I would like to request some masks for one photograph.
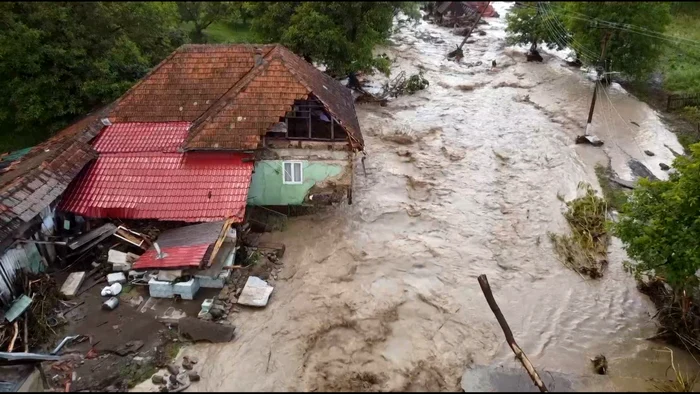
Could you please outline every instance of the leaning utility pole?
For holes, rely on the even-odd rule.
[[[597,95],[598,83],[600,79],[601,73],[600,67],[598,67],[597,72],[597,76],[594,88],[593,95],[584,136],[588,136],[590,127],[592,120]],[[605,63],[605,55],[608,42],[611,33],[607,31],[602,41],[602,46],[601,55],[599,63],[601,62]]]
[[[469,31],[460,45],[459,48],[461,50],[463,46],[466,42],[470,36],[475,27],[477,26],[481,19],[483,15],[490,5],[491,2],[489,1],[484,8],[483,8],[474,24],[471,27]]]
[[[476,21],[472,25],[461,43],[457,48],[457,49],[453,51],[448,54],[448,58],[457,58],[457,62],[463,57],[463,53],[462,48],[468,39],[475,28],[479,23],[483,15],[486,11],[490,5],[491,1],[488,1],[485,7],[481,11]]]

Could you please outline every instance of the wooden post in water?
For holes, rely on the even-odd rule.
[[[529,375],[533,382],[539,389],[542,392],[549,392],[534,367],[520,347],[516,343],[511,330],[495,300],[489,285],[486,275],[483,274],[478,277],[478,281],[486,299],[500,326],[504,333],[506,340],[510,347]]]
[[[584,135],[589,135],[589,131],[592,120],[597,95],[597,91],[601,74],[599,70],[597,78],[595,83],[592,100],[589,112],[588,118]],[[606,49],[608,41],[610,37],[610,32],[607,32],[603,39],[601,55],[601,61],[604,62]]]

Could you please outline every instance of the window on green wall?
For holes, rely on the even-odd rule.
[[[283,161],[283,184],[303,184],[303,178],[302,161]]]

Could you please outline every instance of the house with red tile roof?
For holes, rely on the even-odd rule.
[[[97,158],[87,165],[68,188],[58,208],[78,215],[91,218],[146,219],[193,222],[212,222],[233,218],[235,222],[243,222],[246,205],[295,205],[337,202],[351,195],[354,158],[364,145],[350,90],[279,44],[273,45],[183,45],[157,66],[113,104],[103,122],[106,126],[90,144]]]

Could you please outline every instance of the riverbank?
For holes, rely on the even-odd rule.
[[[602,353],[609,360],[609,380],[617,391],[654,390],[652,379],[666,382],[670,358],[663,345],[644,340],[656,333],[654,304],[636,289],[636,282],[621,266],[626,257],[618,239],[610,240],[608,269],[602,279],[588,282],[560,263],[546,234],[569,232],[562,200],[575,199],[580,181],[598,187],[595,165],[609,163],[622,179],[632,179],[628,164],[630,156],[644,163],[658,178],[668,176],[657,165],[674,157],[664,144],[678,151],[683,149],[651,109],[614,84],[600,101],[601,116],[596,118],[593,131],[606,142],[602,148],[573,144],[584,125],[594,84],[557,58],[546,54],[544,63],[526,63],[523,50],[505,47],[504,15],[510,3],[494,4],[502,18],[489,18],[484,35],[474,36],[460,64],[444,58],[463,39],[448,29],[422,22],[404,25],[392,37],[393,46],[376,49],[396,60],[391,75],[418,73],[420,66],[431,85],[427,89],[391,100],[386,107],[369,104],[357,105],[357,114],[366,144],[366,164],[356,166],[353,204],[289,220],[285,230],[266,234],[265,241],[287,244],[284,267],[276,280],[274,300],[263,310],[243,310],[231,318],[241,334],[232,343],[186,347],[181,353],[200,359],[202,381],[190,391],[340,390],[407,391],[411,390],[458,391],[465,369],[479,364],[520,368],[482,294],[476,278],[486,273],[499,305],[521,347],[538,369],[588,377],[594,373],[590,359]],[[677,348],[674,359],[689,367],[693,360]],[[375,74],[372,83],[380,87],[385,77]],[[645,148],[656,153],[653,158],[642,153]]]

